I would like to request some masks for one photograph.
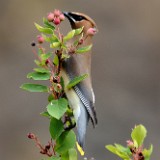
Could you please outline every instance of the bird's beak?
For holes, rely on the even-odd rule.
[[[74,23],[75,21],[71,15],[70,16],[70,12],[63,11],[65,12],[62,12],[66,18],[71,22],[69,23]]]

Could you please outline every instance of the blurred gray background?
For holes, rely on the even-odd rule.
[[[92,70],[94,90],[96,95],[96,107],[99,120],[99,124],[94,131],[90,125],[88,130],[86,144],[86,156],[89,158],[94,157],[98,160],[115,160],[119,159],[104,148],[106,144],[120,143],[124,145],[126,140],[130,139],[130,133],[135,124],[141,123],[146,126],[148,133],[147,139],[145,143],[148,148],[151,142],[154,146],[154,151],[152,157],[155,160],[160,158],[160,102],[159,98],[160,94],[160,76],[159,72],[160,64],[160,1],[158,0],[64,0],[1,0],[0,3],[0,160],[40,160],[42,158],[34,144],[26,136],[28,132],[33,132],[38,135],[42,143],[46,143],[49,138],[49,133],[48,129],[49,121],[45,118],[39,115],[45,108],[47,104],[47,95],[43,94],[32,94],[19,89],[20,84],[30,81],[26,79],[26,74],[32,70],[35,66],[33,61],[34,57],[30,43],[34,40],[38,33],[35,28],[33,22],[41,24],[43,17],[56,8],[67,11],[77,11],[86,13],[96,21],[100,32],[94,37],[94,42]],[[67,28],[65,32],[69,29],[69,23],[65,21]]]

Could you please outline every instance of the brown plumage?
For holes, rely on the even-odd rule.
[[[65,91],[71,107],[73,108],[73,112],[76,120],[77,126],[78,136],[77,136],[79,144],[83,149],[85,139],[86,129],[89,119],[91,119],[94,128],[97,123],[97,119],[94,104],[95,106],[95,100],[94,93],[92,88],[91,71],[91,52],[87,52],[89,53],[81,54],[75,54],[65,61],[63,65],[63,70],[62,75],[66,84],[72,79],[77,76],[83,75],[84,74],[88,74],[88,77],[77,85],[72,89],[68,90]],[[83,31],[84,37],[85,37],[89,28],[96,28],[96,25],[94,21],[88,16],[84,14],[76,12],[64,12],[64,14],[68,19],[70,22],[72,29],[77,29],[83,27]],[[83,46],[86,46],[92,44],[92,37],[90,34],[86,39],[83,44]]]

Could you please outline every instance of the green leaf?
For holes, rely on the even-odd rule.
[[[77,152],[75,148],[71,148],[71,150],[70,148],[68,152],[69,154],[69,160],[77,160]]]
[[[49,73],[51,72],[47,69],[43,68],[34,68],[33,70],[39,73]]]
[[[64,130],[63,124],[61,120],[58,120],[54,118],[52,118],[50,122],[50,128],[49,126],[51,137],[55,140],[61,135]]]
[[[59,42],[59,41],[58,37],[54,34],[50,37],[47,36],[43,34],[42,35],[46,42],[54,43],[55,42]]]
[[[78,54],[83,53],[90,51],[92,47],[92,45],[90,45],[80,48],[79,47],[76,51],[76,53],[80,53]]]
[[[77,152],[75,148],[72,148],[70,149],[66,152],[61,155],[62,160],[77,160]]]
[[[60,119],[66,111],[68,107],[68,101],[64,98],[59,98],[61,99],[53,100],[48,104],[47,109],[48,113],[53,117],[57,119]]]
[[[56,28],[50,23],[49,22],[46,18],[43,18],[43,22],[45,26],[53,30]]]
[[[150,160],[150,157],[153,151],[153,144],[152,146],[151,144],[150,149],[146,150],[148,149],[144,149],[143,152],[143,154],[145,158],[145,160]]]
[[[53,94],[50,94],[48,97],[48,101],[51,102],[53,100],[55,100],[55,98]]]
[[[64,36],[63,40],[64,42],[68,40],[73,38],[75,34],[75,30],[71,30],[66,36]]]
[[[37,66],[41,66],[41,62],[37,60],[34,60],[34,61]]]
[[[112,145],[106,145],[106,148],[111,152],[115,154],[125,160],[130,160],[130,157],[127,153],[123,152],[120,151],[119,148],[116,147]]]
[[[74,132],[71,130],[70,131],[66,131],[62,133],[60,137],[57,139],[56,144],[55,151],[59,153],[60,154],[64,153],[75,146],[76,141],[76,137]]]
[[[61,79],[60,81],[61,87],[62,85],[62,90],[64,90],[64,86],[65,86],[63,77],[59,78]]]
[[[57,55],[55,53],[54,57],[53,62],[54,65],[58,66],[59,64],[59,59]]]
[[[136,142],[139,148],[141,145],[142,145],[147,133],[147,132],[146,128],[142,125],[137,125],[139,126],[136,126],[133,130],[131,134],[132,139],[135,144]]]
[[[61,157],[57,156],[53,156],[51,157],[50,157],[46,159],[46,158],[42,160],[61,160]]]
[[[44,53],[44,50],[41,48],[39,48],[38,51],[38,56],[39,56]]]
[[[69,89],[73,87],[82,81],[87,77],[88,77],[88,74],[86,74],[76,77],[70,81],[68,85],[67,86],[68,90]]]
[[[22,87],[19,87],[30,92],[48,92],[49,90],[50,89],[46,86],[38,84],[34,84],[26,83],[20,86]]]
[[[131,155],[132,154],[129,147],[125,147],[119,144],[117,144],[115,143],[116,148],[121,152],[123,152],[129,155]]]
[[[48,73],[42,73],[36,72],[32,72],[28,74],[27,77],[27,78],[35,80],[49,80],[50,78],[50,74]]]
[[[61,160],[69,160],[69,155],[67,150],[66,152],[61,154]]]
[[[59,41],[58,37],[54,34],[50,37],[50,42],[52,43],[56,42],[60,42]]]
[[[51,117],[47,111],[40,113],[40,115],[46,117],[50,118]]]
[[[52,55],[52,53],[50,51],[49,53],[45,53],[40,55],[40,58],[44,61],[51,57]]]
[[[62,55],[62,59],[65,59],[70,58],[70,55],[68,54],[63,53]]]
[[[43,27],[36,23],[35,24],[36,28],[42,33],[51,34],[53,34],[53,30],[49,28]]]
[[[75,33],[74,36],[78,35],[82,33],[84,27],[80,27],[82,28],[75,29]]]
[[[55,48],[59,47],[61,43],[59,42],[52,42],[54,43],[50,44],[50,48]]]

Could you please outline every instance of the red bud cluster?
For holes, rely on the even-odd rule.
[[[55,25],[59,25],[61,22],[62,21],[66,18],[64,17],[63,13],[60,12],[62,11],[55,9],[54,11],[49,13],[47,17],[47,18],[49,22],[53,22]]]

